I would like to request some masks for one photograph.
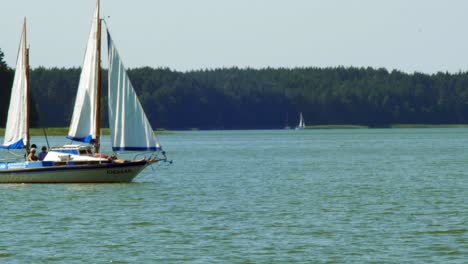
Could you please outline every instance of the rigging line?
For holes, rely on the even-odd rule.
[[[49,149],[50,151],[50,147],[47,134],[46,132],[46,128],[43,128],[43,132],[46,140],[48,150]]]

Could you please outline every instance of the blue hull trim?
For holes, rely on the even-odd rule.
[[[0,145],[0,148],[3,149],[20,149],[24,148],[24,146],[23,139],[20,139],[20,140],[13,144],[6,146],[4,145]]]
[[[87,143],[92,143],[93,140],[92,135],[89,135],[85,137],[76,137],[68,136],[65,138],[69,139],[73,141],[77,141]]]

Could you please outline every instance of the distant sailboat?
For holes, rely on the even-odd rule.
[[[292,128],[289,126],[288,116],[288,113],[286,113],[286,116],[285,125],[283,129],[288,130]]]
[[[68,139],[94,145],[94,155],[90,145],[67,145],[56,147],[52,147],[43,161],[24,162],[0,162],[0,183],[68,183],[129,182],[150,164],[166,160],[166,156],[157,139],[139,101],[108,31],[109,71],[109,81],[108,104],[112,149],[116,151],[145,151],[149,153],[140,160],[119,160],[114,155],[110,158],[100,152],[101,73],[100,60],[101,48],[101,31],[100,4],[98,0],[89,37],[71,124]],[[4,148],[25,148],[29,151],[29,138],[28,111],[29,96],[28,65],[26,43],[26,26],[24,25],[12,94],[5,139]],[[158,153],[162,153],[162,158],[158,158]]]
[[[298,127],[297,125],[296,129],[303,129],[305,128],[305,124],[304,119],[301,111],[300,114],[299,122]]]

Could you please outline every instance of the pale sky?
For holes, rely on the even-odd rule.
[[[468,70],[468,1],[464,0],[165,0],[101,0],[101,11],[107,22],[125,65],[130,68],[143,66],[164,67],[184,71],[188,70],[236,66],[258,68],[269,67],[310,67],[361,66],[382,67],[410,72],[434,73],[440,71],[458,72]],[[23,18],[27,16],[31,67],[80,67],[82,62],[96,0],[15,0],[1,2],[0,29],[0,48],[5,54],[5,61],[14,68]],[[108,56],[104,52],[103,61]]]

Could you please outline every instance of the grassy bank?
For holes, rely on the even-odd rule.
[[[383,127],[378,128],[468,128],[468,124],[394,124]],[[362,125],[310,125],[305,127],[308,129],[366,129],[373,128],[368,126]],[[46,132],[48,136],[66,136],[68,133],[68,127],[53,127],[48,129],[47,127]],[[31,128],[30,131],[31,136],[44,136],[44,130],[41,128]],[[157,130],[154,132],[158,135],[169,135],[176,133],[172,131],[162,130]],[[110,133],[108,128],[104,128],[101,130],[103,135],[109,135]],[[0,128],[0,137],[5,135],[5,128]],[[190,129],[193,130],[199,130],[197,129]]]
[[[369,128],[368,126],[358,125],[313,125],[311,126],[306,126],[306,129],[364,129]]]
[[[393,124],[391,125],[379,127],[374,127],[377,128],[468,128],[468,124]],[[306,126],[307,129],[358,129],[375,128],[373,127],[365,126],[361,125],[315,125],[311,126]]]
[[[391,125],[390,128],[468,128],[468,124],[393,124],[395,125]]]

